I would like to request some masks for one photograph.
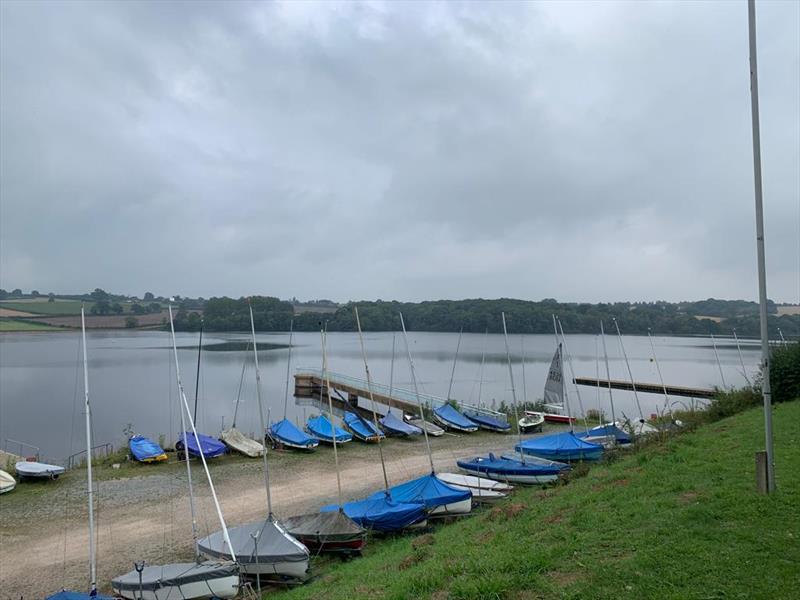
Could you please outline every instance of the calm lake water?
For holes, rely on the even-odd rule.
[[[0,334],[0,442],[15,453],[14,439],[39,447],[43,456],[58,461],[83,448],[83,388],[79,333]],[[168,332],[105,331],[88,333],[89,374],[95,443],[124,444],[126,427],[157,440],[162,434],[171,444],[180,429],[175,368]],[[240,399],[236,427],[247,433],[259,431],[252,352],[245,350],[248,334],[205,334],[199,382],[198,431],[214,434],[232,423],[237,395]],[[729,340],[717,340],[722,375],[709,338],[654,337],[655,351],[666,384],[701,387],[722,386],[722,376],[729,387],[745,383],[736,346]],[[480,401],[489,406],[512,402],[503,335],[464,334],[456,368],[452,396],[468,404]],[[446,397],[459,334],[408,332],[421,392]],[[545,376],[555,348],[553,335],[509,335],[517,398],[541,399]],[[283,418],[288,348],[259,350],[263,396],[274,421]],[[329,370],[357,377],[365,377],[357,334],[329,333],[328,338]],[[600,349],[600,377],[606,377],[601,344],[594,335],[568,335],[566,339],[576,376],[596,376],[596,348]],[[373,381],[388,384],[392,367],[393,333],[369,333],[364,335]],[[658,383],[658,375],[648,337],[626,336],[622,337],[635,380]],[[290,371],[321,367],[320,334],[294,334]],[[178,334],[180,370],[190,405],[194,402],[198,334]],[[394,385],[413,390],[402,333],[395,336]],[[617,336],[606,336],[612,379],[629,379]],[[289,383],[288,417],[301,423],[317,411],[306,399],[293,399],[293,380]],[[632,392],[613,391],[617,413],[639,416]],[[757,343],[743,341],[742,352],[748,376],[752,378],[760,357]],[[663,395],[639,394],[645,417],[664,405]],[[586,409],[598,407],[596,389],[581,387],[581,399]],[[288,344],[288,334],[258,334],[258,343]],[[601,408],[610,415],[607,391],[599,397]],[[570,385],[567,391],[576,413],[576,389]],[[486,357],[481,388],[479,374],[484,344]]]

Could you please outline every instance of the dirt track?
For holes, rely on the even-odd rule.
[[[56,482],[20,484],[15,491],[0,497],[0,587],[2,598],[38,599],[65,586],[83,591],[88,580],[85,476],[77,471]],[[143,559],[153,563],[191,558],[191,535],[185,467],[176,465],[136,466],[120,472],[137,475],[121,479],[102,479],[113,471],[99,472],[98,497],[98,581],[102,591],[108,591],[111,578],[132,569],[134,561]],[[274,509],[281,518],[316,510],[323,504],[336,501],[336,479],[331,448],[321,448],[313,454],[272,452],[270,460]],[[236,459],[212,466],[212,475],[227,523],[233,525],[263,518],[267,510],[260,460]],[[383,478],[376,446],[352,442],[339,450],[345,500],[354,499],[382,487]],[[447,435],[432,441],[436,470],[456,471],[455,458],[510,449],[516,437],[482,433],[460,436]],[[383,445],[390,485],[429,471],[429,463],[424,441],[390,440]],[[202,535],[218,529],[214,508],[200,465],[192,465],[198,498],[198,523]]]

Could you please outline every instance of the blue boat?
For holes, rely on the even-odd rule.
[[[308,419],[306,426],[307,430],[322,441],[328,443],[333,443],[334,435],[337,443],[346,443],[352,441],[352,435],[343,429],[333,426],[326,416],[320,414],[319,416]]]
[[[505,433],[510,431],[511,427],[508,422],[492,416],[475,412],[465,412],[464,415],[470,420],[476,424],[481,428],[491,431]]]
[[[504,456],[500,458],[491,453],[486,457],[481,456],[468,460],[460,460],[456,462],[460,469],[475,475],[488,477],[494,480],[530,484],[540,484],[549,483],[557,480],[560,474],[570,469],[569,465],[552,461],[548,461],[541,459],[523,462],[518,458]]]
[[[62,590],[62,591],[46,597],[45,600],[114,600],[114,598],[109,596],[105,596],[97,594],[93,595],[90,593],[75,592],[66,590]]]
[[[346,426],[352,433],[355,438],[361,441],[368,442],[375,442],[386,436],[375,425],[374,423],[367,420],[355,413],[347,411],[343,419]]]
[[[397,417],[389,410],[385,416],[378,420],[388,434],[392,435],[403,436],[420,435],[424,432],[419,427],[412,425]]]
[[[176,450],[183,452],[185,450],[190,456],[199,457],[202,451],[204,458],[214,458],[225,454],[227,450],[225,444],[214,438],[203,434],[197,434],[197,436],[192,432],[184,432],[179,438],[175,445]]]
[[[593,461],[601,459],[603,454],[604,446],[584,441],[571,432],[564,432],[527,440],[515,446],[515,451],[552,460],[563,461]]]
[[[342,508],[347,516],[363,528],[374,531],[385,532],[398,531],[414,525],[420,525],[426,521],[427,515],[424,504],[400,502],[394,500],[384,491],[362,500],[345,503]],[[322,507],[320,512],[331,512],[339,509],[338,505],[334,504]]]
[[[589,442],[600,444],[609,443],[620,445],[630,445],[633,441],[632,436],[621,429],[614,424],[610,424],[600,425],[583,432],[576,433],[577,437]]]
[[[452,486],[439,479],[432,473],[425,476],[391,487],[389,491],[392,500],[407,503],[423,503],[429,514],[439,516],[465,514],[471,512],[472,496],[471,491]],[[382,491],[374,494],[369,498],[378,498],[386,492]]]
[[[146,463],[163,461],[167,460],[167,455],[160,445],[146,437],[139,435],[134,435],[129,440],[129,450],[136,461]]]
[[[445,404],[434,409],[433,412],[434,419],[441,425],[446,428],[464,432],[474,432],[478,430],[478,425],[464,415],[450,404]]]
[[[291,448],[310,451],[316,448],[319,444],[319,439],[309,435],[304,432],[288,419],[285,419],[272,425],[269,430],[269,436],[275,442],[281,445]]]

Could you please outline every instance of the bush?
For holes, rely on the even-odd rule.
[[[125,327],[128,328],[136,328],[138,325],[138,320],[137,318],[132,316],[128,316],[125,320]]]
[[[774,349],[772,353],[770,367],[770,384],[773,402],[783,402],[792,400],[800,397],[800,341],[780,346]]]

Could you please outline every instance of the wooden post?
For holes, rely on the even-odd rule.
[[[770,489],[768,478],[768,456],[766,451],[760,451],[755,453],[755,461],[756,483],[758,492],[765,495],[769,493]]]

